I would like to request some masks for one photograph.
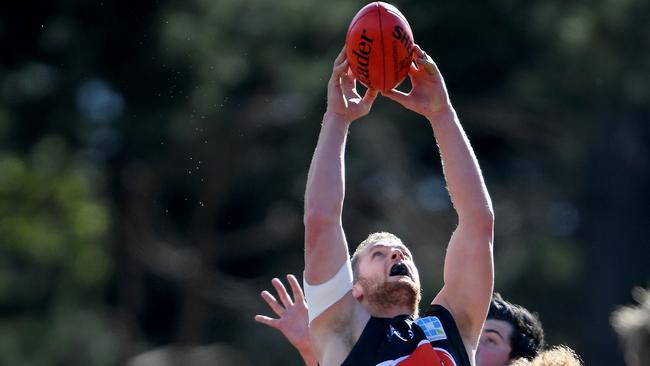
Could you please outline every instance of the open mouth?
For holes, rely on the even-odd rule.
[[[390,271],[389,276],[406,276],[410,277],[410,274],[407,266],[403,263],[396,263],[391,267]]]

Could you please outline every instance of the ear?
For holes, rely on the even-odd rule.
[[[362,286],[358,283],[360,282],[355,282],[353,285],[352,290],[352,294],[354,298],[358,301],[360,301],[362,300],[364,295]]]

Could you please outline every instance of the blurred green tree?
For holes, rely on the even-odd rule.
[[[300,364],[298,356],[278,334],[251,321],[254,313],[266,310],[258,294],[273,276],[302,272],[302,196],[308,167],[325,104],[325,89],[333,59],[342,46],[349,20],[365,1],[170,0],[145,2],[7,2],[0,15],[0,123],[0,323],[0,364],[122,364],[180,346],[215,351],[256,364]],[[631,285],[648,285],[648,159],[650,75],[648,18],[650,3],[641,0],[437,2],[402,0],[395,2],[410,21],[416,40],[438,63],[481,162],[496,209],[496,254],[497,288],[509,298],[539,311],[553,343],[568,343],[590,364],[611,364],[620,361],[607,320],[614,304],[627,303]],[[370,230],[392,230],[410,244],[422,268],[426,294],[440,287],[443,250],[454,222],[428,126],[383,97],[378,99],[370,116],[351,127],[347,162],[348,186],[344,223],[350,243],[360,242]]]

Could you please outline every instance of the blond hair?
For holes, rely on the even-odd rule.
[[[520,358],[514,361],[509,365],[514,366],[584,366],[579,356],[570,348],[564,345],[559,346],[555,346],[547,350],[540,352],[536,357],[531,360]]]
[[[639,287],[635,287],[632,292],[632,296],[639,304],[635,306],[623,306],[613,312],[610,319],[612,327],[613,327],[625,349],[625,357],[627,365],[633,365],[646,366],[650,365],[650,291]]]
[[[390,242],[396,242],[403,245],[402,240],[393,234],[388,232],[376,232],[368,235],[368,237],[358,245],[353,254],[351,258],[351,262],[353,271],[354,280],[356,281],[358,277],[358,264],[359,254],[369,245],[384,240]]]

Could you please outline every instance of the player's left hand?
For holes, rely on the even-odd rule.
[[[394,89],[383,93],[383,95],[401,104],[405,107],[418,113],[430,119],[442,112],[447,112],[452,108],[443,78],[437,66],[430,56],[423,51],[418,45],[414,45],[414,51],[416,54],[416,65],[412,64],[409,73],[412,89],[407,93]]]
[[[309,337],[307,304],[306,303],[303,292],[295,276],[291,274],[287,276],[287,280],[292,290],[293,296],[293,301],[284,285],[279,279],[275,278],[271,281],[280,299],[280,303],[269,291],[262,291],[261,296],[279,318],[273,318],[263,315],[256,315],[254,319],[258,322],[279,330],[289,341],[289,342],[301,352],[311,352],[311,345]]]

